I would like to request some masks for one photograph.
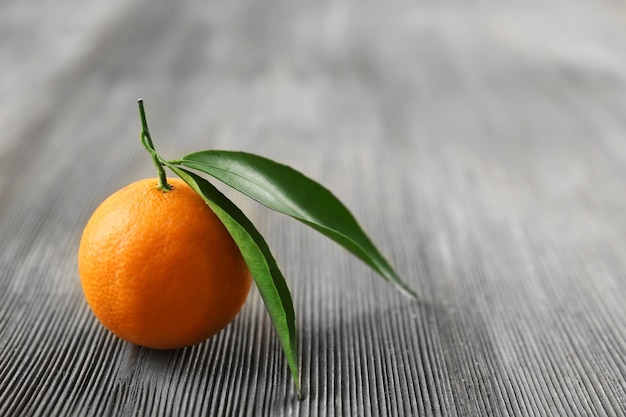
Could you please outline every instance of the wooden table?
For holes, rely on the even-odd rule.
[[[596,1],[508,2],[291,2],[123,1],[4,1],[0,15],[0,416],[203,416],[208,415],[335,416],[626,416],[626,8],[623,2]],[[77,247],[85,222],[102,199],[127,183],[154,174],[152,162],[140,144],[136,99],[144,97],[157,150],[170,159],[207,148],[246,150],[287,163],[328,186],[351,210],[422,300],[409,301],[342,249],[296,222],[276,214],[235,193],[227,192],[264,234],[289,283],[296,307],[304,399],[297,400],[281,347],[255,288],[237,319],[227,329],[201,345],[174,351],[152,351],[116,339],[96,321],[83,297],[76,268]]]

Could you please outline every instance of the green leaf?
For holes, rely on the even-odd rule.
[[[374,245],[350,212],[328,189],[297,171],[287,166],[257,155],[241,152],[214,150],[209,150],[190,154],[177,161],[170,162],[203,172],[212,176],[270,208],[299,220],[327,236],[345,248],[363,261],[387,280],[393,283],[407,295],[417,298],[416,294],[399,276]]]
[[[297,364],[297,345],[295,315],[290,292],[283,276],[264,239],[247,217],[241,212],[239,208],[209,182],[193,173],[163,161],[174,172],[199,194],[221,220],[237,244],[251,272],[279,338],[288,362],[298,394],[301,395]]]

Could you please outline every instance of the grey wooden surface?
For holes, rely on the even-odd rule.
[[[626,4],[616,1],[289,2],[285,1],[109,1],[105,2],[12,0],[0,3],[0,416],[250,416],[625,416],[626,407]],[[347,204],[406,280],[423,296],[419,303],[404,298],[344,251],[322,237],[235,194],[229,193],[266,237],[291,287],[298,318],[304,400],[298,402],[277,340],[256,289],[233,325],[205,343],[183,350],[160,352],[136,347],[116,339],[97,323],[83,299],[76,270],[76,253],[81,231],[91,212],[109,193],[134,180],[154,174],[150,158],[140,145],[136,99],[144,97],[157,149],[170,159],[206,147],[251,151],[290,164],[326,185]]]

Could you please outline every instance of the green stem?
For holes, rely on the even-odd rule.
[[[139,110],[142,126],[141,138],[143,144],[151,155],[157,170],[159,181],[157,188],[166,192],[171,190],[172,188],[167,182],[166,174],[162,163],[159,156],[156,152],[149,132],[146,115],[143,103],[143,99],[138,99]]]

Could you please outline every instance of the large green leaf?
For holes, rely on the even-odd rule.
[[[295,317],[291,296],[284,278],[264,239],[246,216],[224,195],[206,180],[193,173],[163,161],[173,171],[200,195],[221,220],[237,244],[251,272],[280,340],[298,392],[301,396],[297,364],[297,343]]]
[[[328,189],[297,171],[287,166],[257,155],[243,152],[209,150],[189,154],[179,160],[169,162],[203,172],[212,176],[270,208],[293,217],[312,227],[341,245],[359,258],[380,274],[384,278],[393,283],[406,294],[416,297],[412,289],[404,282],[378,250],[349,211]]]

